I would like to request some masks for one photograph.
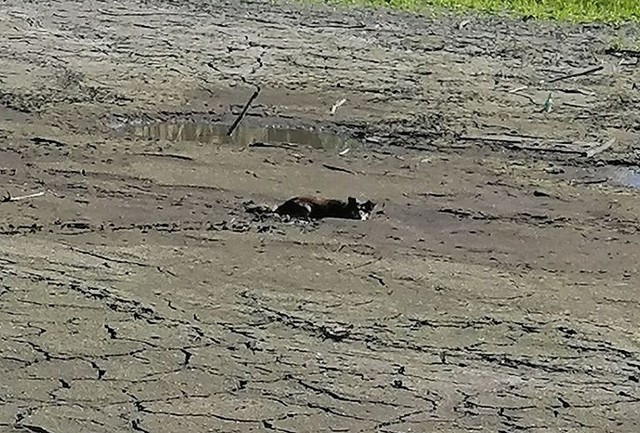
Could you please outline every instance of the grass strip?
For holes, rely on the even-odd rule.
[[[504,13],[519,16],[526,16],[538,19],[548,19],[578,23],[602,22],[609,23],[640,22],[640,0],[331,0],[330,3],[358,5],[372,5],[412,11],[434,10],[439,8],[456,11],[477,11],[497,14]]]

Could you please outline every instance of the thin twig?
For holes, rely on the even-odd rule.
[[[524,85],[513,89],[507,92],[510,93],[515,93],[519,92],[528,88],[528,86]]]
[[[552,83],[563,80],[582,76],[597,72],[604,69],[604,65],[600,65],[588,69],[583,71],[577,72],[570,74],[565,75],[548,80],[547,83]]]
[[[171,154],[152,152],[140,152],[136,155],[144,156],[157,157],[161,157],[175,159],[191,161],[193,161],[193,158],[185,155],[175,154]]]
[[[346,102],[346,98],[343,98],[339,100],[334,104],[333,105],[330,110],[330,114],[333,115],[337,112],[335,111]]]
[[[585,156],[590,158],[594,156],[607,150],[612,147],[616,140],[615,138],[611,138],[611,139],[604,143],[600,145],[586,151]]]
[[[561,89],[556,89],[556,91],[565,93],[576,94],[581,94],[587,96],[596,96],[596,93],[592,91],[585,90],[577,88],[559,88]]]
[[[253,142],[248,144],[247,147],[252,148],[277,148],[290,149],[294,149],[298,147],[298,144],[294,143],[285,142],[279,143],[271,143],[263,142],[257,141],[259,142]]]
[[[40,192],[27,195],[21,196],[12,197],[10,193],[8,191],[6,196],[2,198],[1,202],[15,202],[32,198],[43,196],[45,193],[44,191]]]
[[[125,259],[115,258],[104,255],[90,251],[78,248],[71,246],[69,246],[72,251],[77,252],[81,254],[87,255],[95,258],[121,264],[127,264],[134,265],[142,267],[149,267],[150,265],[145,263],[134,261],[130,261]]]
[[[251,104],[258,96],[261,90],[259,86],[256,86],[256,89],[250,98],[245,105],[243,109],[232,125],[229,129],[227,133],[228,136],[231,136],[235,130],[246,114]]]
[[[355,172],[346,168],[343,168],[341,167],[328,164],[322,164],[323,167],[328,169],[330,170],[347,173],[352,174],[356,174]]]
[[[520,89],[514,89],[519,91],[515,92],[516,91],[509,92],[517,96],[519,96],[528,99],[532,104],[536,105],[538,104],[536,100],[532,97],[529,95],[522,93],[519,92]]]

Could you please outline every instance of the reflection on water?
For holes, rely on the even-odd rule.
[[[618,167],[613,170],[609,175],[609,180],[615,183],[634,188],[640,189],[640,167]]]
[[[219,124],[188,122],[160,122],[148,124],[138,125],[130,127],[134,136],[149,139],[157,139],[173,141],[187,141],[211,144],[232,144],[245,146],[253,142],[274,143],[289,143],[312,146],[316,148],[341,149],[352,143],[336,135],[311,129],[295,128],[281,128],[273,126],[261,127],[239,126],[231,137],[227,137],[228,125]]]

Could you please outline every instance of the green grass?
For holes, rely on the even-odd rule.
[[[618,23],[632,21],[636,22],[640,21],[640,0],[333,0],[334,3],[361,4],[390,7],[399,9],[416,11],[443,8],[456,11],[467,11],[472,10],[491,13],[507,13],[519,16],[529,16],[540,19],[550,19],[562,21],[586,23],[587,22],[595,22]]]
[[[636,51],[640,52],[640,41],[636,40],[632,40],[618,36],[613,38],[609,42],[609,48],[615,51],[617,50],[620,51],[627,50],[632,51]]]

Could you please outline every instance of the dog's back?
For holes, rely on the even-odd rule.
[[[301,218],[319,219],[328,218],[362,219],[361,210],[361,206],[354,197],[349,197],[347,201],[310,196],[293,197],[276,208],[275,212],[280,215]]]

